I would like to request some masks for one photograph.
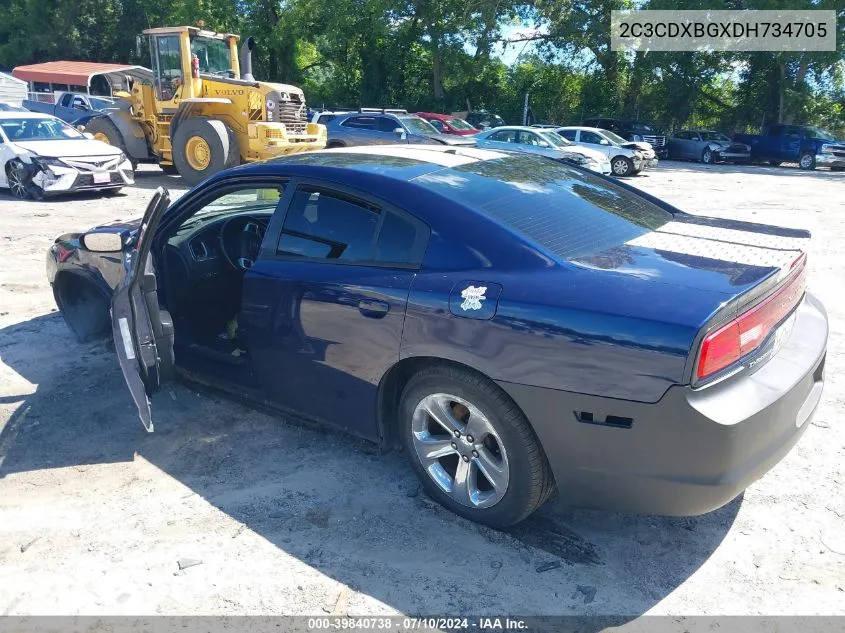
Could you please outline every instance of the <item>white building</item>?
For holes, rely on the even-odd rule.
[[[22,101],[27,98],[27,82],[16,78],[6,73],[0,72],[0,102],[8,103],[14,105],[20,106]]]

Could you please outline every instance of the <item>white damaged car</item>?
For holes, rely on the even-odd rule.
[[[99,190],[112,193],[125,186],[134,184],[134,173],[131,163],[119,148],[90,138],[59,119],[45,114],[29,112],[0,112],[0,187],[8,188],[14,196],[23,199],[39,199],[46,195],[88,190]]]

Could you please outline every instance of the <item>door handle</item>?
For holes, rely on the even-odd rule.
[[[364,299],[359,302],[358,308],[362,315],[372,318],[383,318],[389,311],[389,304],[383,301]]]

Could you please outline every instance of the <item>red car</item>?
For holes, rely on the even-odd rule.
[[[416,115],[428,121],[443,134],[452,134],[465,136],[475,134],[479,131],[471,125],[462,119],[445,114],[424,112],[417,112]]]

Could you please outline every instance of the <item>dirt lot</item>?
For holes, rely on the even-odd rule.
[[[109,220],[140,215],[153,187],[166,183],[176,195],[183,192],[180,179],[143,167],[138,186],[114,198],[85,197],[21,203],[0,192],[0,589],[0,614],[434,614],[781,614],[845,614],[845,428],[842,423],[845,404],[845,300],[842,259],[845,248],[845,174],[807,173],[791,168],[708,166],[668,162],[632,183],[689,211],[813,229],[811,287],[826,304],[832,322],[826,386],[820,410],[800,443],[780,465],[727,507],[700,518],[678,519],[565,510],[550,502],[535,518],[510,533],[500,533],[458,519],[423,496],[401,454],[377,455],[374,447],[340,434],[284,421],[178,385],[155,397],[156,434],[144,434],[112,353],[104,343],[77,344],[58,315],[44,273],[45,250],[57,234]]]

